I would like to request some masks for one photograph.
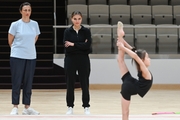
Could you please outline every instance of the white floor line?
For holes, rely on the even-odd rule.
[[[42,115],[34,116],[18,115],[14,116],[6,115],[2,115],[1,117],[0,115],[0,120],[121,120],[121,115],[69,115],[71,116],[63,115]],[[130,115],[130,119],[128,120],[180,120],[180,115]]]

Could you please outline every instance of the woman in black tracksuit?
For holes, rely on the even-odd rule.
[[[89,104],[90,99],[89,90],[89,84],[90,68],[90,64],[89,53],[91,53],[91,34],[89,29],[84,27],[85,26],[81,25],[82,20],[82,16],[81,12],[77,11],[74,11],[71,16],[71,18],[73,25],[65,30],[64,33],[64,37],[65,55],[65,60],[64,58],[65,64],[65,69],[67,85],[66,102],[67,102],[68,110],[66,114],[73,114],[74,100],[74,86],[76,78],[76,74],[78,74],[78,78],[81,84],[82,92],[82,100],[85,114],[90,114],[89,109],[90,105]]]

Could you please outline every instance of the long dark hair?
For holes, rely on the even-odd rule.
[[[137,50],[134,48],[131,50],[136,53],[139,57],[140,59],[144,60],[147,52],[145,51],[147,50],[141,49],[137,49]],[[133,65],[133,61],[136,65],[137,71],[140,72],[141,72],[140,66],[136,60],[134,59],[132,59],[132,63]]]

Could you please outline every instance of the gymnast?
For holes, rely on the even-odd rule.
[[[131,97],[131,95],[135,95],[137,94],[142,97],[144,97],[147,92],[148,92],[152,85],[153,79],[153,77],[151,73],[148,69],[148,66],[150,66],[150,59],[147,52],[145,50],[141,49],[137,49],[129,45],[123,38],[123,37],[125,34],[123,30],[123,23],[119,21],[117,25],[117,36],[118,34],[117,42],[118,52],[118,56],[117,58],[121,76],[122,81],[121,92],[122,98],[121,96],[122,114],[122,120],[128,120],[129,116],[129,109]],[[137,73],[138,79],[132,77],[125,63],[124,58],[125,53],[126,53],[131,57],[135,64],[137,69]]]

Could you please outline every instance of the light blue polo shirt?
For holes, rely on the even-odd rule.
[[[29,20],[31,21],[27,23],[22,21],[22,19],[19,19],[18,21],[12,22],[10,27],[8,33],[12,34],[14,37],[13,44],[12,42],[10,57],[12,57],[24,59],[36,59],[36,52],[35,41],[35,37],[40,34],[39,26],[37,22],[33,20]]]

